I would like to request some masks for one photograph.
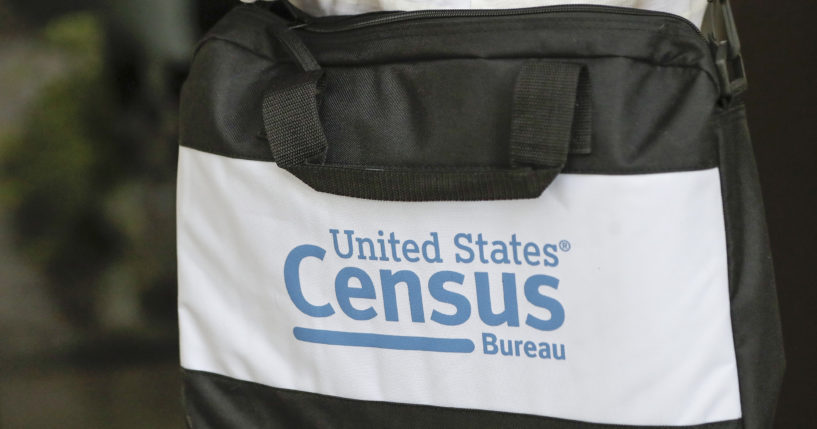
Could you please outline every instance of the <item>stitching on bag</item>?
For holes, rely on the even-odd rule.
[[[628,169],[624,171],[618,171],[610,169],[576,169],[566,168],[563,174],[593,174],[616,175],[628,175],[677,172],[700,171],[715,168],[720,165],[716,160],[711,162],[678,167],[660,167],[650,168]],[[179,144],[182,147],[232,159],[236,159],[275,163],[274,159],[271,157],[239,155],[226,151],[197,147],[186,144]],[[471,169],[475,170],[482,169],[488,171],[495,170],[502,171],[502,168],[484,167],[452,167],[450,168]],[[408,169],[414,169],[441,170],[440,166],[422,166],[417,166],[405,167]],[[336,168],[354,168],[355,166],[337,165]],[[389,167],[365,166],[365,168],[388,168],[393,169],[396,167]],[[330,168],[334,166],[329,165],[324,167]]]
[[[719,163],[715,161],[710,163],[678,167],[666,167],[644,168],[622,171],[618,171],[598,169],[566,169],[561,173],[566,174],[591,174],[614,175],[629,175],[646,174],[663,173],[682,172],[701,171],[719,167]]]

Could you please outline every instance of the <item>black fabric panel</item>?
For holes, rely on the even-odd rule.
[[[402,201],[462,201],[537,198],[564,168],[573,140],[583,150],[589,149],[589,143],[582,142],[580,138],[589,138],[589,119],[579,117],[592,115],[592,108],[581,104],[588,102],[589,84],[584,66],[576,64],[528,60],[520,65],[513,88],[512,105],[505,108],[511,111],[510,135],[495,145],[510,153],[510,163],[496,168],[448,167],[444,168],[408,167],[404,163],[396,168],[364,162],[362,166],[324,162],[327,144],[318,111],[318,90],[323,71],[314,71],[290,75],[277,80],[264,97],[263,113],[266,136],[276,163],[316,190],[337,195],[379,200]],[[447,146],[444,141],[432,149],[432,156]],[[414,115],[409,114],[399,121],[412,125]],[[375,153],[380,147],[366,145]],[[429,80],[444,73],[431,73]],[[442,125],[441,131],[455,127]]]
[[[564,172],[626,174],[707,169],[717,165],[717,145],[709,118],[718,94],[703,40],[691,29],[669,19],[633,17],[628,22],[613,14],[607,23],[592,14],[564,15],[558,20],[544,17],[519,19],[519,26],[503,19],[489,25],[495,32],[481,33],[482,24],[421,25],[429,33],[413,36],[397,27],[389,30],[393,35],[376,43],[371,32],[313,34],[297,31],[326,71],[321,117],[330,146],[327,161],[335,164],[421,166],[485,166],[508,165],[507,142],[509,118],[510,90],[518,64],[527,56],[587,64],[593,90],[592,154],[571,156]],[[277,77],[297,70],[285,51],[273,43],[262,9],[239,8],[218,25],[198,50],[182,98],[181,145],[236,158],[272,160],[272,156],[262,136],[261,99],[264,92]],[[570,44],[575,50],[568,55],[559,41]],[[357,45],[363,35],[372,41]],[[374,59],[372,49],[383,54]],[[428,56],[418,63],[421,51]],[[610,30],[609,25],[629,31]],[[362,62],[376,61],[362,68]],[[440,59],[450,53],[454,58]]]
[[[317,33],[301,30],[295,30],[322,66],[345,66],[452,58],[519,58],[540,56],[571,58],[624,57],[657,65],[701,68],[715,84],[718,80],[708,45],[689,25],[671,18],[584,12],[485,18],[454,18],[403,22],[342,33]],[[283,48],[274,43],[264,31],[252,31],[269,27],[274,19],[271,13],[255,6],[243,6],[235,9],[207,33],[200,46],[212,39],[230,40],[264,56],[289,62]]]
[[[454,59],[415,63],[386,64],[367,67],[348,67],[328,68],[321,112],[327,134],[331,140],[329,159],[335,164],[425,166],[432,162],[440,165],[479,166],[506,166],[510,163],[508,144],[510,137],[511,111],[514,83],[524,60],[494,62],[486,60],[461,60]]]
[[[311,428],[332,429],[337,428],[360,429],[486,429],[490,428],[541,429],[742,429],[740,420],[690,426],[630,426],[599,424],[519,414],[371,401],[363,401],[270,387],[206,372],[183,370],[185,405],[189,427],[193,429],[257,429],[290,428],[307,429]]]
[[[604,58],[587,61],[592,87],[593,117],[592,123],[593,141],[592,153],[584,156],[571,156],[564,171],[574,173],[629,174],[708,169],[717,166],[717,141],[711,125],[711,117],[717,95],[706,74],[697,69],[666,67],[656,67],[624,58]]]
[[[535,169],[525,167],[505,170],[462,169],[453,168],[444,170],[430,169],[414,169],[408,170],[360,168],[331,166],[303,165],[286,169],[316,191],[345,196],[384,201],[480,201],[522,199],[531,199],[539,197],[558,175],[560,168],[554,167]]]
[[[180,144],[204,151],[240,158],[270,161],[272,157],[268,143],[263,137],[262,96],[269,86],[269,77],[294,68],[289,65],[274,65],[271,60],[260,60],[255,54],[232,45],[223,44],[207,44],[195,58],[189,75],[182,89],[180,108]]]
[[[411,63],[389,64],[366,67],[346,67],[326,69],[326,83],[321,99],[321,114],[326,134],[332,137],[327,160],[334,164],[384,166],[397,164],[402,167],[455,166],[506,167],[511,164],[509,145],[515,140],[512,131],[514,103],[520,103],[514,96],[514,87],[521,69],[531,60],[471,60],[454,59]],[[571,153],[590,154],[593,111],[589,80],[583,76],[577,118],[571,143]],[[538,92],[530,90],[533,105],[544,104],[555,95],[545,89]],[[542,123],[535,134],[540,138],[553,136],[553,124]]]
[[[785,367],[782,336],[775,283],[761,191],[743,105],[737,105],[719,116],[720,132],[721,174],[728,248],[731,311],[738,370],[742,411],[745,421],[745,429],[767,429],[772,427],[775,409]]]
[[[521,60],[469,60],[456,59],[359,67],[328,68],[321,115],[331,144],[328,158],[332,163],[375,166],[400,164],[406,166],[451,165],[507,165],[507,143],[510,138],[511,89]],[[591,154],[570,156],[565,172],[641,173],[712,168],[717,164],[717,144],[710,122],[716,94],[706,75],[697,70],[684,68],[657,68],[623,58],[585,59],[590,73],[592,110],[591,125],[593,146]]]

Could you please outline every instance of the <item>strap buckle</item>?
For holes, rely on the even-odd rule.
[[[709,18],[708,27],[705,34],[712,47],[715,63],[721,83],[722,98],[727,102],[747,89],[748,84],[743,57],[741,51],[741,46],[732,9],[729,0],[708,0],[710,4],[708,14]]]

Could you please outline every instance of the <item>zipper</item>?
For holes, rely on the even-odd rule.
[[[335,19],[323,21],[319,19],[308,22],[299,22],[290,28],[317,33],[333,33],[350,31],[384,25],[411,21],[453,18],[504,17],[539,15],[562,13],[601,13],[625,16],[648,16],[665,18],[680,22],[693,29],[696,34],[703,38],[703,33],[696,25],[684,17],[664,12],[631,8],[600,5],[558,5],[515,9],[468,9],[428,10],[401,12],[378,12],[356,16],[339,20]]]
[[[513,9],[468,9],[426,10],[403,12],[376,12],[344,18],[320,18],[303,19],[303,15],[289,28],[314,33],[334,33],[358,30],[390,24],[414,21],[455,18],[504,17],[542,15],[564,13],[602,13],[610,15],[648,17],[656,17],[678,22],[689,28],[711,48],[722,88],[722,98],[727,104],[733,98],[746,90],[747,82],[739,41],[729,0],[708,0],[706,15],[711,22],[703,24],[709,27],[705,32],[689,20],[678,15],[659,11],[603,5],[560,5]],[[717,29],[719,25],[716,20],[725,28],[725,35],[720,35]]]

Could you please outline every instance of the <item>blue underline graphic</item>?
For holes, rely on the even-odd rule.
[[[296,327],[292,330],[295,338],[301,341],[320,344],[378,348],[384,349],[458,353],[472,353],[476,347],[470,339],[450,338],[442,338],[390,335],[322,330]]]

